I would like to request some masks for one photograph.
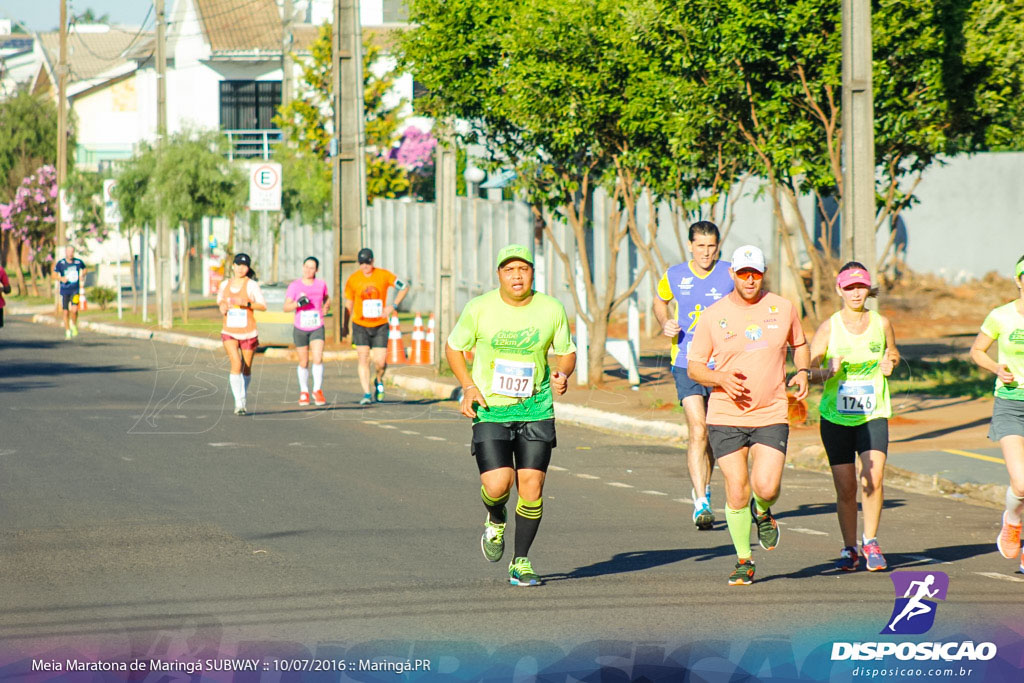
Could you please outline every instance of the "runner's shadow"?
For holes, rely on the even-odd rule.
[[[997,553],[995,542],[987,543],[947,546],[924,549],[917,553],[886,552],[886,556],[890,570],[895,568],[934,565],[928,558],[942,562],[953,562],[979,556]]]
[[[777,513],[773,513],[776,519],[784,519],[815,516],[824,514],[830,516],[836,514],[836,506],[835,502],[824,503],[803,504],[794,509],[788,510],[781,510]],[[905,505],[904,499],[886,499],[883,504],[884,509],[899,508]]]
[[[991,421],[991,417],[984,417],[971,422],[931,431],[899,439],[890,440],[890,443],[904,443],[927,439],[940,437],[955,432],[980,426],[987,424]]]
[[[546,574],[544,578],[545,583],[555,581],[580,579],[641,571],[686,560],[705,561],[733,555],[735,551],[731,545],[721,545],[715,548],[695,549],[681,549],[619,553],[607,560],[575,569],[567,573]]]
[[[97,374],[108,374],[128,372],[140,372],[147,371],[147,368],[110,365],[81,365],[73,363],[60,363],[54,362],[34,363],[28,362],[22,363],[16,362],[0,365],[0,379],[46,376],[55,378],[64,375]]]
[[[796,571],[784,574],[773,574],[763,577],[759,576],[755,576],[755,584],[759,584],[779,579],[804,579],[818,577],[823,575],[830,576],[837,573],[844,574],[849,572],[834,571],[834,564],[831,560],[826,562],[805,567]],[[754,560],[756,566],[757,560],[755,556]]]

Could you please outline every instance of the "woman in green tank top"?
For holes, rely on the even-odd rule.
[[[822,440],[830,464],[837,496],[837,514],[844,545],[835,566],[839,570],[854,571],[861,561],[856,546],[857,524],[857,478],[855,460],[860,457],[863,519],[862,551],[868,571],[882,571],[888,566],[876,540],[883,502],[883,478],[888,446],[888,419],[891,415],[887,377],[891,374],[899,358],[892,326],[887,318],[865,308],[866,299],[874,295],[868,270],[859,262],[849,262],[840,269],[835,289],[843,301],[841,309],[821,324],[814,336],[811,347],[812,379],[825,382],[820,407],[820,427]]]
[[[993,415],[988,436],[999,443],[1009,475],[1010,484],[1007,488],[1001,528],[997,541],[998,550],[1007,559],[1021,558],[1020,570],[1024,573],[1024,559],[1021,547],[1022,516],[1024,512],[1024,255],[1015,264],[1015,282],[1021,294],[1018,298],[991,311],[984,321],[970,352],[971,359],[980,367],[996,375]],[[998,361],[992,360],[987,353],[993,342],[997,343]]]

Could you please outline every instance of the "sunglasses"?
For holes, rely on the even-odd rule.
[[[741,280],[746,280],[761,281],[764,277],[763,273],[753,270],[742,270],[735,273],[736,277]]]

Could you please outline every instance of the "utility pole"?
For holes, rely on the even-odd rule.
[[[332,214],[334,241],[337,257],[334,270],[333,296],[338,304],[342,302],[341,284],[357,269],[357,255],[362,246],[363,206],[365,202],[363,152],[363,124],[364,111],[362,79],[361,34],[359,0],[334,0],[334,27],[332,39],[332,80],[335,136],[332,140]],[[343,309],[339,304],[339,314],[335,317],[334,334],[336,343],[341,341]]]
[[[444,348],[455,323],[455,285],[454,270],[455,236],[456,170],[455,141],[448,121],[438,123],[446,128],[435,149],[436,238],[435,245],[435,288],[436,336],[433,348],[435,366],[440,370],[445,358]]]
[[[293,0],[283,0],[282,33],[282,106],[287,106],[293,98],[293,85],[292,81],[293,63],[291,56],[293,45],[293,32],[292,28],[294,13]]]
[[[159,327],[166,329],[171,328],[173,323],[170,264],[170,238],[167,218],[159,212],[156,218],[157,228],[156,261],[157,259],[156,295],[158,311],[157,315]],[[162,154],[167,131],[166,92],[166,20],[164,8],[164,0],[155,0],[156,16],[157,124],[157,150],[158,158]]]
[[[875,187],[874,178],[875,164],[873,122],[871,0],[842,0],[842,99],[843,163],[842,211],[843,259],[860,261],[872,273],[876,265],[875,230]]]
[[[66,96],[68,67],[67,62],[67,0],[60,0],[60,23],[59,56],[57,71],[58,101],[57,162],[57,175],[58,197],[55,214],[55,249],[54,264],[65,256],[63,254],[66,238],[65,216],[63,216],[61,207],[67,174],[67,101]],[[59,285],[54,284],[55,306],[60,307]]]

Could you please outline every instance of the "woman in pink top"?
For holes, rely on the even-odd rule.
[[[11,293],[11,288],[9,280],[4,268],[0,264],[0,328],[2,328],[4,324],[4,311],[5,301],[3,295]]]
[[[324,320],[330,306],[326,282],[316,278],[320,261],[311,255],[302,264],[303,277],[292,281],[287,288],[283,310],[287,312],[295,312],[293,339],[297,350],[299,361],[297,371],[300,389],[299,406],[306,406],[310,405],[309,378],[309,362],[312,355],[313,390],[312,395],[315,405],[322,406],[327,404],[322,388],[324,370],[323,365],[323,350],[325,342]]]

